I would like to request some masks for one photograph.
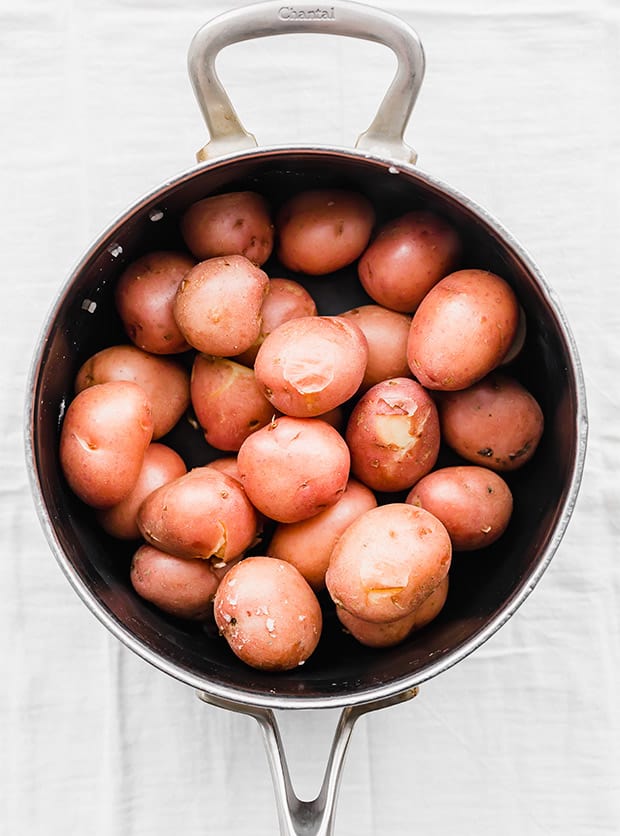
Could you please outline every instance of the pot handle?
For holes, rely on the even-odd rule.
[[[357,719],[366,713],[406,701],[417,695],[418,688],[414,687],[398,694],[357,705],[345,707],[341,712],[334,735],[320,791],[315,800],[307,801],[299,799],[294,791],[277,719],[273,710],[266,707],[245,704],[201,692],[197,695],[205,702],[219,707],[253,716],[260,725],[273,781],[281,836],[333,836],[336,816],[336,806],[345,754],[353,728]]]
[[[334,5],[314,7],[283,5],[282,0],[267,0],[221,14],[200,28],[191,42],[188,55],[188,69],[194,92],[208,128],[211,139],[197,154],[198,161],[257,146],[256,138],[244,129],[215,70],[215,59],[223,48],[238,42],[279,34],[314,33],[341,35],[381,43],[393,51],[397,60],[397,70],[370,126],[357,140],[355,148],[413,163],[418,159],[416,152],[404,143],[403,135],[423,79],[425,63],[423,48],[416,32],[400,18],[379,9],[346,0],[329,0]]]

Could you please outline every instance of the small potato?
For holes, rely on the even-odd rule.
[[[261,326],[259,336],[250,348],[234,358],[239,362],[249,366],[253,365],[259,349],[266,337],[281,324],[295,318],[317,315],[317,309],[313,298],[303,286],[293,280],[282,278],[271,278],[269,284],[269,291],[263,302],[261,310]]]
[[[176,361],[166,357],[156,356],[131,345],[119,345],[106,348],[98,352],[86,361],[79,370],[76,377],[75,390],[79,392],[90,386],[115,380],[129,380],[140,385],[147,395],[151,404],[152,414],[154,424],[153,439],[159,439],[174,427],[186,411],[190,402],[190,376],[188,371]]]
[[[475,466],[453,466],[439,469],[430,473],[419,481],[408,494],[406,502],[425,509],[441,520],[449,533],[454,551],[470,551],[485,547],[496,541],[505,531],[509,523],[513,507],[512,493],[503,478],[493,471],[486,468]]]
[[[291,320],[278,327],[266,338],[257,355],[255,365],[256,378],[268,400],[282,413],[296,417],[313,417],[329,411],[342,404],[355,394],[363,379],[368,357],[367,341],[360,329],[350,321],[341,317],[313,316]]]
[[[169,554],[145,543],[140,547],[133,556],[130,569],[130,581],[135,591],[143,598],[164,611],[180,618],[192,620],[205,620],[212,617],[214,597],[220,582],[208,561],[182,558]]]
[[[264,198],[255,192],[241,191],[210,196],[194,203],[186,210],[181,219],[180,226],[182,235],[188,248],[198,260],[203,260],[215,257],[237,254],[244,256],[253,263],[260,266],[268,259],[273,247],[273,226],[269,208]]]
[[[284,266],[294,271],[311,275],[322,275],[333,272],[351,263],[361,255],[368,243],[375,220],[375,214],[371,203],[360,193],[339,189],[305,191],[289,199],[281,208],[276,217],[276,228],[278,236],[278,257]]]
[[[494,372],[475,385],[459,392],[443,393],[438,402],[443,440],[456,452],[466,460],[497,471],[512,471],[521,467],[532,458],[539,444],[544,428],[544,417],[538,401],[516,380],[500,372]]]
[[[415,311],[426,294],[438,281],[456,269],[461,256],[462,246],[459,234],[455,228],[443,218],[429,211],[416,209],[383,225],[360,259],[358,273],[361,284],[372,299],[381,305],[396,311],[407,313]]]
[[[337,502],[345,490],[349,476],[350,458],[347,446],[338,432],[320,419],[306,419],[283,416],[275,419],[267,426],[249,436],[238,451],[238,465],[242,483],[251,502],[259,511],[275,521],[289,523],[307,519]]]
[[[137,539],[141,536],[137,521],[138,509],[145,498],[154,490],[186,473],[186,467],[182,458],[171,447],[158,443],[152,443],[146,450],[141,470],[136,483],[128,496],[112,507],[100,510],[97,514],[98,522],[106,532],[119,539],[128,540]]]
[[[264,396],[256,381],[253,370],[229,359],[198,354],[194,361],[191,378],[191,400],[197,420],[205,432],[205,439],[212,446],[223,451],[237,451],[249,435],[269,423],[274,415],[274,408]]]
[[[177,325],[172,312],[173,301],[179,284],[196,263],[192,258],[182,253],[163,251],[156,251],[141,257],[128,266],[119,279],[115,289],[115,303],[126,332],[132,342],[141,349],[156,354],[174,354],[188,350],[189,346]]]
[[[154,546],[179,557],[207,559],[213,557],[226,564],[240,555],[255,541],[257,530],[257,520],[256,513],[238,482],[224,473],[208,466],[195,468],[184,475],[150,493],[143,502],[138,512],[138,525],[144,538]]]
[[[230,569],[219,585],[214,601],[214,615],[217,626],[236,656],[253,668],[272,671],[286,671],[303,664],[315,650],[321,634],[322,616],[320,605],[313,591],[295,567],[290,564],[272,557],[256,556],[249,557]]]
[[[346,488],[338,502],[309,519],[290,524],[278,524],[266,551],[271,556],[287,561],[297,568],[316,593],[325,587],[325,574],[333,548],[338,538],[349,525],[361,514],[377,505],[376,497],[367,487],[354,480],[349,480]]]
[[[367,305],[344,312],[341,316],[355,323],[363,333],[368,343],[368,360],[360,391],[365,391],[379,382],[392,378],[412,376],[407,360],[407,344],[411,321],[411,317],[377,305]]]
[[[353,615],[340,607],[335,608],[337,615],[342,625],[353,637],[366,646],[380,648],[393,646],[400,643],[413,632],[418,630],[425,626],[435,619],[444,606],[447,598],[449,583],[449,577],[447,574],[433,592],[414,610],[408,615],[395,621],[380,623],[371,623]]]
[[[134,488],[142,468],[145,452],[152,438],[153,426],[150,401],[141,386],[129,381],[112,381],[92,386],[79,393],[69,405],[62,424],[60,440],[60,461],[63,472],[72,491],[85,503],[95,508],[107,508],[125,499]]]
[[[259,336],[261,323],[260,313],[263,300],[268,291],[269,280],[266,274],[241,254],[203,260],[191,270],[180,284],[174,302],[173,309],[175,320],[189,344],[202,353],[220,356],[231,356],[239,354],[249,348]]]
[[[390,492],[407,489],[433,468],[439,452],[440,440],[439,420],[436,406],[430,396],[417,382],[407,378],[396,378],[374,385],[355,405],[348,422],[345,437],[351,453],[351,469],[354,476],[373,490]]]
[[[444,278],[429,291],[414,314],[409,335],[407,351],[408,362],[412,372],[422,385],[430,389],[451,391],[465,389],[479,380],[500,364],[513,343],[519,325],[519,304],[511,287],[499,276],[484,270],[461,270]]]
[[[403,503],[392,503],[369,510],[356,519],[343,533],[334,547],[325,579],[328,591],[335,604],[361,619],[378,623],[394,621],[407,615],[421,605],[443,580],[449,571],[452,551],[449,535],[441,522],[426,510]]]
[[[207,466],[220,471],[235,479],[241,484],[241,478],[239,472],[237,460],[237,456],[224,456],[213,460],[206,465]]]

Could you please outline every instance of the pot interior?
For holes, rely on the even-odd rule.
[[[342,151],[323,149],[267,149],[217,161],[189,172],[143,199],[101,237],[77,268],[51,314],[34,363],[30,428],[35,490],[40,494],[40,512],[61,565],[86,603],[124,642],[163,670],[204,691],[273,705],[300,706],[360,702],[385,689],[393,692],[418,683],[461,659],[504,621],[528,593],[555,550],[572,506],[579,468],[581,383],[571,340],[561,316],[527,257],[477,208],[414,168]],[[178,214],[193,201],[214,193],[237,189],[253,189],[265,195],[274,208],[295,191],[316,186],[350,187],[366,194],[376,207],[380,222],[416,207],[434,208],[460,228],[466,247],[462,266],[494,270],[513,285],[527,316],[527,339],[523,352],[506,371],[515,375],[537,398],[545,414],[545,432],[535,458],[521,469],[505,476],[514,494],[514,513],[507,533],[495,544],[478,552],[453,555],[449,599],[438,619],[393,649],[374,650],[363,647],[341,629],[329,601],[325,598],[325,626],[318,649],[305,665],[291,672],[274,674],[257,672],[238,662],[212,625],[202,626],[178,620],[157,610],[134,593],[128,581],[130,557],[137,546],[109,539],[97,526],[93,514],[72,495],[63,479],[58,460],[59,429],[64,410],[72,397],[75,372],[90,355],[108,345],[127,341],[113,305],[112,287],[126,265],[139,256],[154,249],[185,249],[178,230]],[[263,267],[270,276],[291,276],[306,285],[316,299],[320,313],[335,314],[370,301],[357,282],[355,266],[328,277],[308,280],[282,269],[274,258]],[[201,433],[184,420],[163,442],[175,446],[190,468],[223,454],[208,447]],[[442,448],[439,464],[458,463],[455,455]]]

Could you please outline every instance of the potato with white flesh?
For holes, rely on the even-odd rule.
[[[488,468],[464,465],[441,468],[426,475],[411,490],[406,499],[407,503],[424,508],[441,520],[449,533],[454,551],[470,551],[485,547],[495,542],[505,531],[512,515],[513,501],[510,489],[503,478]]]
[[[435,619],[443,608],[447,598],[449,583],[449,578],[447,574],[437,587],[419,606],[406,616],[395,621],[390,622],[376,623],[365,621],[340,607],[336,608],[337,617],[345,629],[358,641],[365,646],[379,648],[395,646],[403,641],[413,632],[421,629]]]
[[[256,381],[253,370],[230,359],[198,354],[194,360],[191,377],[191,400],[196,418],[204,431],[206,441],[214,448],[224,451],[237,451],[249,435],[269,423],[274,415],[274,408],[264,396]]]
[[[437,409],[432,399],[419,383],[407,378],[395,378],[375,385],[357,402],[350,416],[345,435],[351,454],[351,467],[353,475],[373,490],[391,492],[407,489],[432,469],[436,462],[440,444],[440,433]]]
[[[450,568],[452,551],[449,535],[442,523],[429,512],[405,503],[392,503],[369,510],[356,519],[343,533],[334,548],[326,575],[326,586],[334,603],[362,620],[379,623],[394,621],[406,616],[420,606],[445,578]]]
[[[343,317],[314,316],[294,319],[282,324],[267,337],[258,352],[255,364],[256,377],[267,399],[282,413],[296,417],[316,417],[342,404],[354,395],[362,382],[368,358],[368,348],[366,338],[357,326]]]
[[[281,416],[248,437],[239,450],[237,460],[242,483],[248,497],[257,510],[276,521],[290,523],[309,518],[337,502],[345,491],[349,476],[350,458],[346,443],[334,428],[319,419],[309,419]]]
[[[205,466],[196,468],[149,494],[140,507],[138,514],[138,525],[145,540],[158,548],[180,557],[208,559],[212,557],[219,561],[227,563],[240,555],[255,541],[257,530],[257,515],[241,486],[235,479],[216,469]]]
[[[249,348],[260,334],[262,303],[268,291],[269,279],[261,269],[240,254],[209,259],[198,263],[182,280],[176,293],[173,306],[174,317],[187,342],[200,352],[223,357],[237,355]]]
[[[294,523],[277,525],[266,551],[268,555],[287,561],[296,567],[313,589],[317,592],[325,587],[325,575],[333,549],[339,537],[354,520],[367,510],[377,506],[376,498],[368,488],[355,480],[349,480],[346,489],[338,502],[309,519]]]
[[[290,564],[272,557],[254,556],[245,559],[230,569],[219,585],[214,601],[214,617],[219,630],[233,651],[243,662],[257,669],[276,671],[290,670],[305,663],[317,646],[322,630],[322,611],[315,594],[296,568]]]

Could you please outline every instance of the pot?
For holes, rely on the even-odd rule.
[[[557,298],[527,253],[500,223],[466,197],[413,165],[417,156],[402,140],[424,73],[424,54],[416,33],[400,19],[374,8],[338,0],[328,7],[285,6],[270,0],[215,17],[196,34],[189,51],[189,72],[211,139],[198,154],[199,164],[143,196],[104,231],[77,264],[47,317],[31,368],[26,416],[26,448],[34,502],[51,549],[71,585],[91,611],[121,642],[157,668],[192,687],[207,703],[253,715],[263,728],[276,793],[282,835],[332,833],[342,763],[353,724],[361,714],[412,697],[420,684],[464,659],[501,627],[515,612],[538,582],[559,546],[575,504],[585,458],[587,427],[584,381],[574,340]],[[510,527],[500,542],[465,562],[453,561],[450,595],[443,611],[433,623],[398,646],[378,653],[355,643],[337,627],[335,615],[326,614],[325,639],[305,665],[285,674],[254,671],[240,663],[213,631],[166,616],[132,593],[127,577],[131,549],[101,533],[90,511],[68,490],[58,460],[59,431],[78,367],[91,355],[106,345],[127,341],[114,310],[111,288],[126,264],[149,250],[183,248],[176,219],[189,204],[212,193],[249,188],[263,193],[274,206],[299,189],[319,186],[347,186],[362,190],[377,207],[379,220],[422,205],[440,212],[459,228],[467,244],[466,263],[502,274],[515,289],[527,317],[527,340],[514,365],[515,373],[542,405],[546,429],[534,460],[509,477],[516,505]],[[217,54],[230,43],[294,31],[343,35],[380,42],[396,53],[397,71],[372,123],[353,149],[318,145],[257,147],[255,138],[243,128],[213,67]],[[341,713],[319,798],[300,802],[292,788],[274,709],[341,708]],[[337,313],[368,302],[352,268],[339,274],[337,282],[323,281],[312,286],[321,313]],[[218,455],[187,422],[168,438],[192,467]]]

